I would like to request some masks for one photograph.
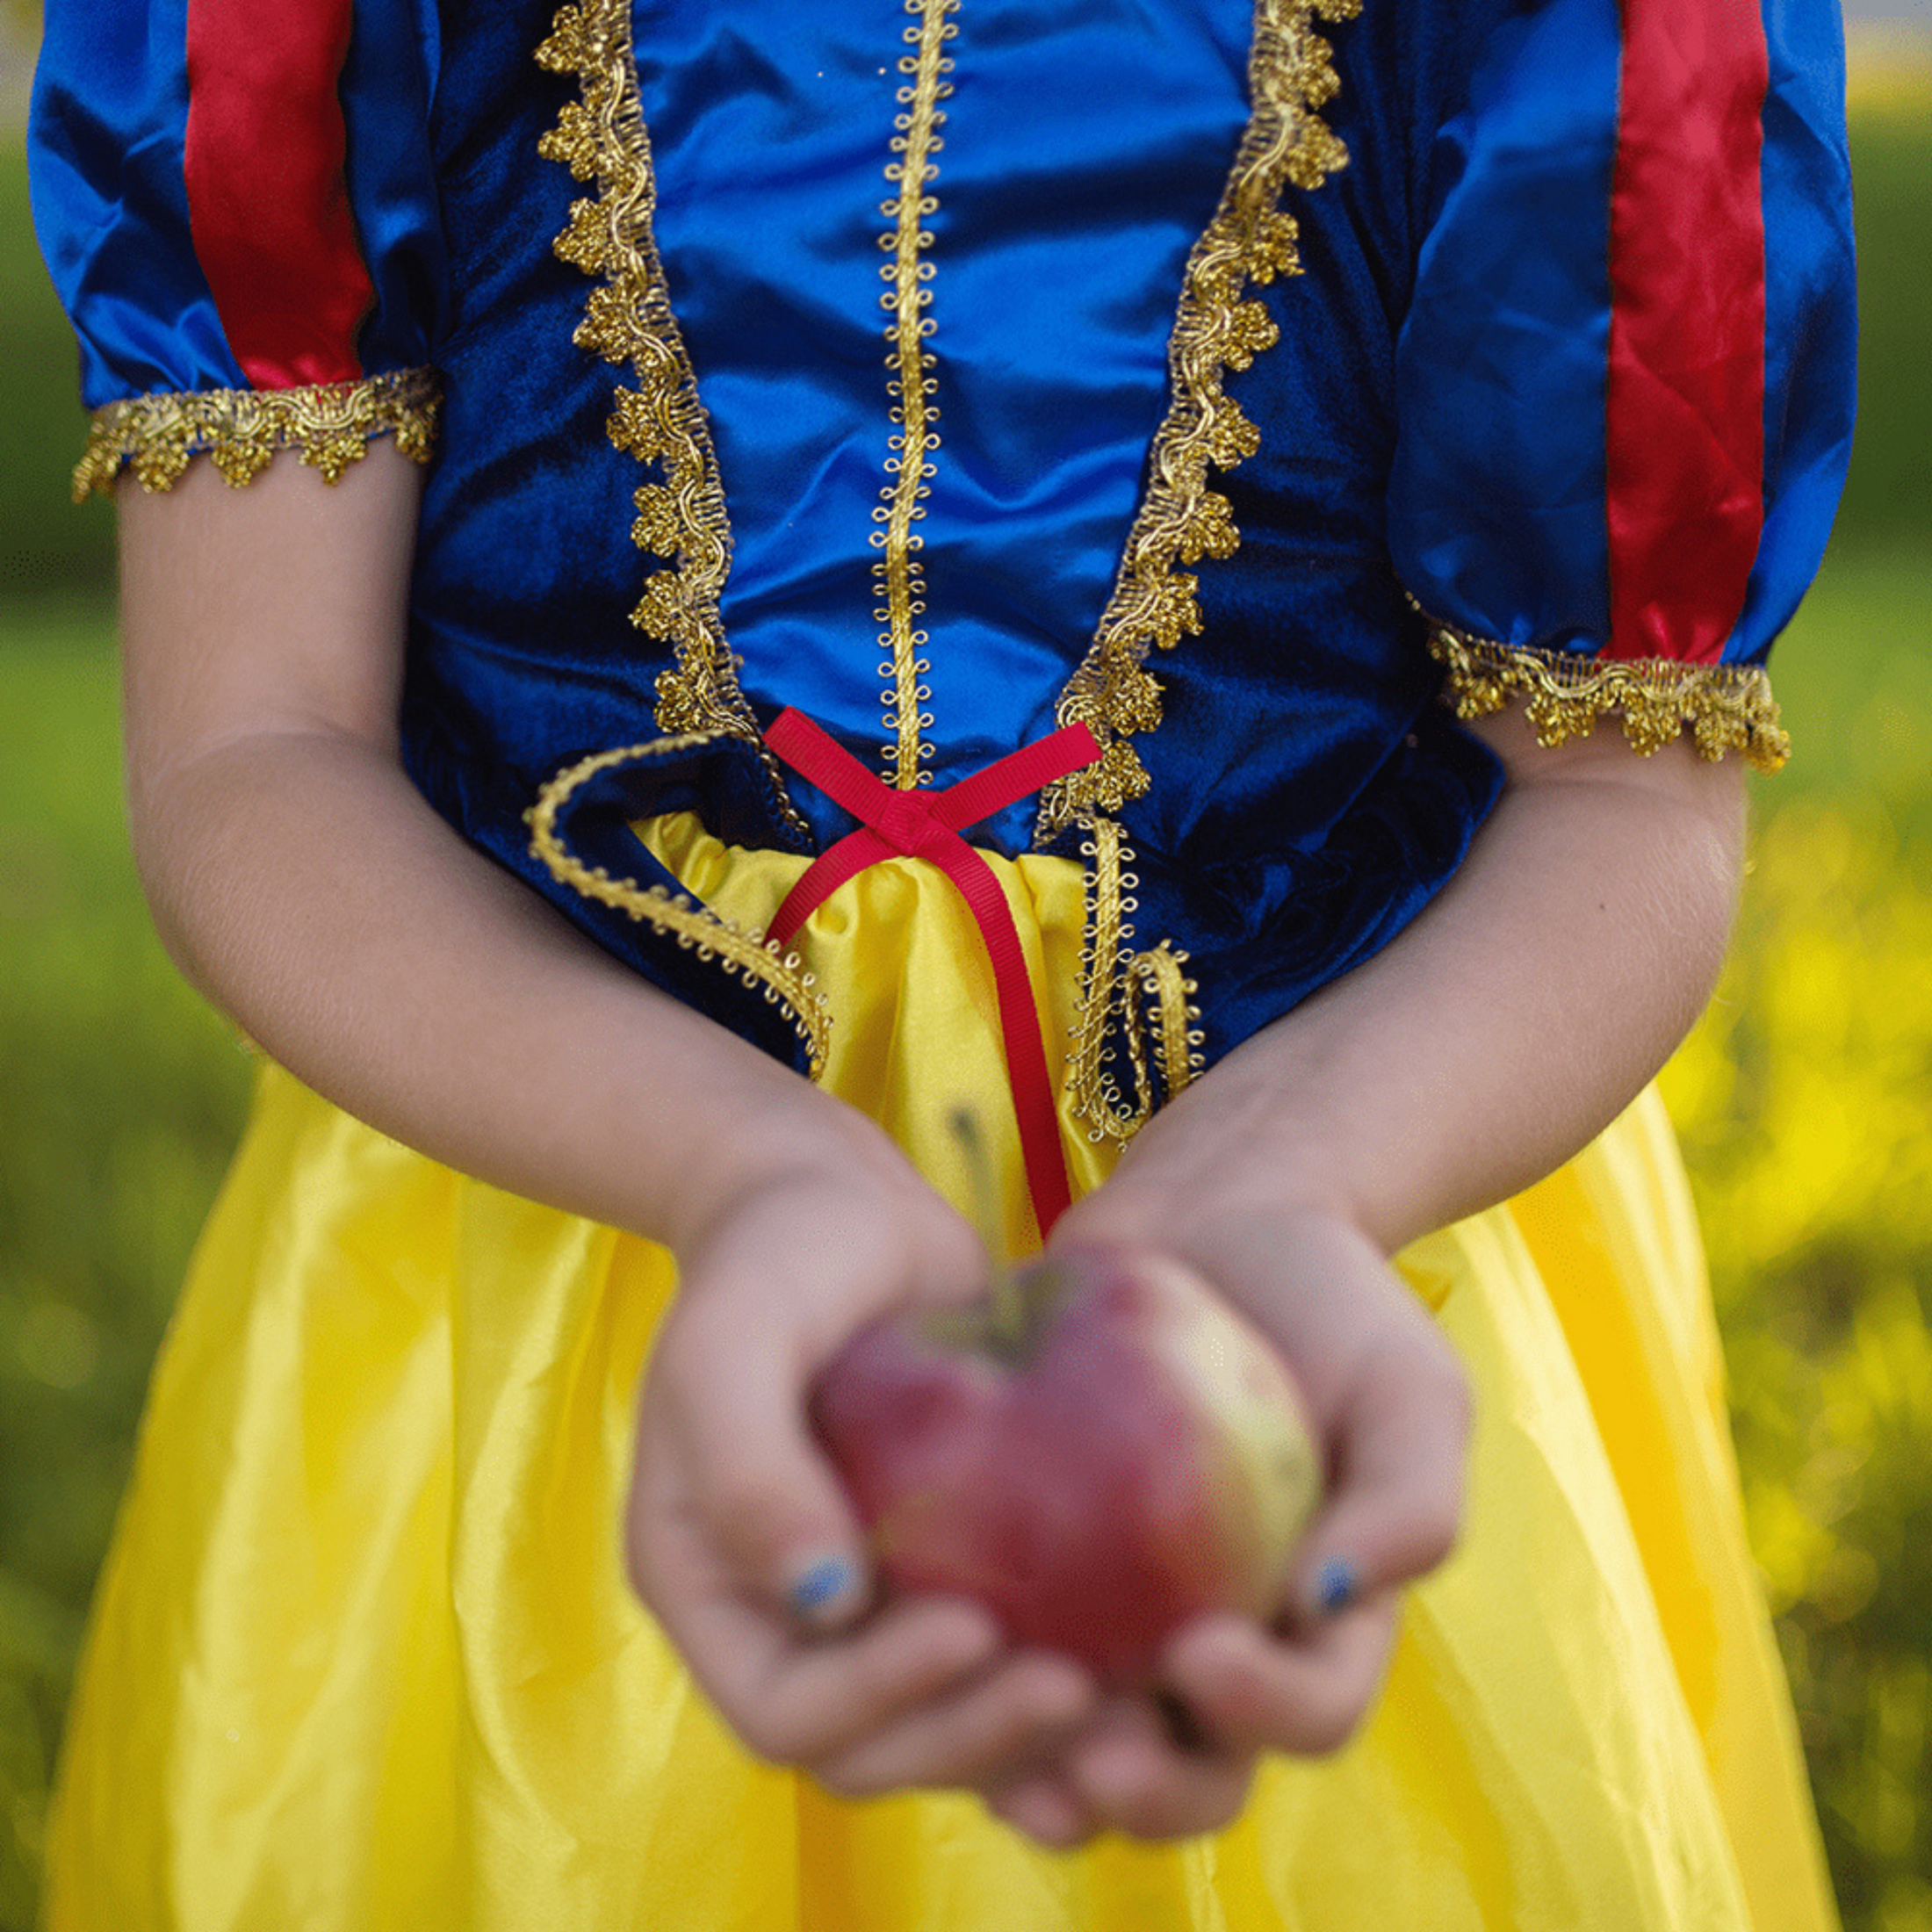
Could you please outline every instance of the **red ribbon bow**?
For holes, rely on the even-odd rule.
[[[782,946],[836,889],[881,860],[904,855],[925,859],[941,869],[962,894],[980,931],[993,970],[1003,1040],[1028,1185],[1042,1237],[1071,1202],[1071,1193],[1039,1016],[1010,907],[991,866],[960,834],[964,828],[1099,759],[1101,747],[1084,723],[1063,728],[942,790],[897,789],[886,784],[801,713],[788,708],[768,730],[765,739],[773,753],[860,821],[860,827],[818,856],[791,889],[773,920],[767,937]]]

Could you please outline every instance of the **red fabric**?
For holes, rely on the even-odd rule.
[[[1621,0],[1624,40],[1612,204],[1606,466],[1611,655],[1716,662],[1741,609],[1763,526],[1764,244],[1760,184],[1761,116],[1768,83],[1768,56],[1757,0]]]
[[[1039,1016],[1010,907],[991,866],[959,835],[964,828],[1099,758],[1100,748],[1085,724],[1063,728],[943,790],[898,790],[887,785],[802,714],[787,709],[765,733],[770,750],[861,822],[859,828],[820,855],[795,884],[772,921],[767,938],[785,945],[829,894],[870,865],[895,855],[918,856],[941,868],[965,898],[983,938],[993,970],[1003,1039],[1029,1189],[1042,1236],[1071,1203],[1071,1189]]]
[[[192,238],[232,351],[253,386],[270,389],[353,379],[362,374],[357,337],[374,299],[372,285],[360,251],[343,177],[347,139],[337,83],[350,43],[351,0],[189,0],[187,13],[188,107],[184,170]]]

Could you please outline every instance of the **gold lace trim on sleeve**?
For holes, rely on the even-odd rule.
[[[530,851],[558,880],[584,897],[627,913],[705,961],[717,960],[726,975],[758,986],[768,1003],[782,1006],[807,1051],[810,1076],[816,1081],[823,1072],[830,1042],[831,1017],[825,1002],[796,951],[784,951],[662,885],[644,886],[633,878],[613,878],[606,869],[588,867],[566,847],[557,828],[558,815],[574,793],[603,771],[634,760],[690,749],[732,736],[726,732],[680,735],[595,754],[559,773],[545,784],[525,818],[530,829]]]
[[[1259,431],[1222,388],[1225,371],[1244,370],[1278,339],[1277,325],[1247,288],[1301,272],[1295,220],[1279,205],[1287,185],[1311,191],[1346,162],[1345,149],[1318,116],[1337,88],[1330,44],[1313,31],[1313,20],[1344,21],[1359,12],[1359,0],[1258,0],[1248,73],[1252,111],[1215,213],[1189,256],[1170,345],[1171,405],[1150,450],[1149,482],[1128,538],[1114,588],[1089,654],[1068,682],[1056,710],[1059,724],[1085,722],[1105,748],[1101,761],[1051,786],[1042,800],[1037,837],[1042,844],[1079,818],[1114,811],[1146,791],[1150,780],[1128,735],[1153,730],[1161,717],[1160,684],[1143,667],[1150,647],[1168,650],[1201,628],[1195,577],[1176,566],[1232,555],[1240,542],[1227,498],[1208,487],[1209,469],[1229,470],[1259,448]]]
[[[402,454],[421,464],[429,460],[441,398],[433,371],[417,368],[340,383],[273,390],[227,389],[152,394],[107,405],[94,413],[86,451],[73,473],[72,492],[76,503],[94,493],[109,494],[125,462],[147,492],[171,490],[196,455],[206,454],[231,487],[246,486],[283,449],[292,448],[331,484],[339,479],[377,436],[392,436]]]
[[[1526,697],[1525,714],[1539,744],[1550,748],[1590,734],[1599,718],[1616,715],[1629,744],[1642,756],[1653,753],[1689,730],[1699,756],[1715,761],[1732,750],[1741,753],[1753,768],[1768,775],[1784,767],[1791,747],[1763,667],[1687,664],[1666,659],[1604,660],[1496,643],[1431,619],[1428,648],[1448,674],[1445,696],[1465,720],[1492,715],[1517,696]]]
[[[580,90],[539,142],[539,154],[568,167],[576,180],[596,183],[597,196],[573,201],[568,226],[554,244],[555,254],[598,281],[573,340],[609,363],[631,366],[637,386],[618,388],[607,431],[614,446],[659,472],[635,490],[635,544],[673,566],[649,574],[631,620],[640,631],[673,648],[675,661],[657,680],[656,723],[664,734],[724,733],[758,747],[780,812],[796,833],[809,837],[739,682],[719,606],[732,560],[732,535],[715,449],[655,242],[656,177],[634,63],[630,0],[586,0],[560,7],[536,59],[550,71],[577,76]]]

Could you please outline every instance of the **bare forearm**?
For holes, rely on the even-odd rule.
[[[657,991],[600,950],[525,887],[473,850],[433,812],[399,768],[395,725],[418,480],[412,466],[379,444],[333,490],[295,465],[277,465],[240,493],[198,467],[164,501],[130,495],[122,506],[128,779],[136,854],[162,935],[188,975],[267,1050],[328,1096],[409,1144],[515,1191],[682,1244],[748,1175],[838,1158],[873,1164],[889,1157],[877,1131],[778,1064]]]
[[[1234,1053],[1147,1130],[1127,1166],[1185,1164],[1208,1199],[1298,1203],[1344,1216],[1390,1251],[1411,1237],[1504,1198],[1558,1166],[1612,1119],[1662,1065],[1701,1009],[1720,964],[1734,905],[1742,833],[1736,775],[1696,764],[1687,745],[1658,754],[1669,762],[1640,768],[1614,741],[1554,758],[1520,750],[1522,722],[1510,717],[1494,729],[1519,769],[1455,879],[1414,926],[1390,948]]]
[[[357,739],[317,731],[239,738],[177,768],[137,817],[138,854],[162,937],[190,978],[274,1057],[357,1115],[445,1162],[551,1204],[657,1236],[675,1236],[699,1203],[729,1186],[710,1161],[707,1118],[753,1122],[732,1152],[782,1160],[787,1139],[838,1108],[789,1071],[657,991],[592,945],[522,884],[476,853],[432,813],[391,760]]]

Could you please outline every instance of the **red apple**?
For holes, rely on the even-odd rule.
[[[1089,1248],[1023,1268],[986,1311],[875,1324],[859,1334],[817,1379],[813,1424],[869,1531],[881,1575],[894,1590],[966,1593],[990,1606],[1014,1641],[1054,1648],[1084,1661],[1111,1683],[1144,1682],[1169,1634],[1192,1616],[1215,1609],[1270,1616],[1293,1548],[1320,1489],[1320,1467],[1295,1389],[1275,1349],[1200,1278],[1169,1258]]]

